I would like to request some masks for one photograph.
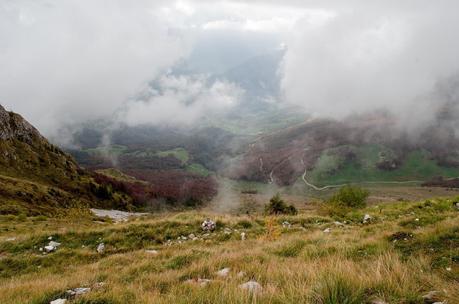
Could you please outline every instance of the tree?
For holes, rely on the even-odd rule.
[[[336,204],[346,207],[355,208],[362,208],[366,206],[366,200],[369,194],[369,192],[361,187],[347,185],[340,188],[338,192],[329,199],[329,203]]]
[[[269,204],[265,205],[265,213],[269,215],[288,214],[294,215],[297,214],[297,209],[292,205],[287,205],[282,199],[279,193],[275,194],[270,200]]]

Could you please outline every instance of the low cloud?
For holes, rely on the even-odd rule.
[[[135,125],[145,124],[166,126],[169,125],[189,125],[196,122],[203,117],[221,113],[235,106],[240,100],[244,92],[241,88],[234,84],[228,82],[216,80],[212,83],[204,76],[177,76],[167,75],[162,77],[157,81],[155,86],[151,87],[143,91],[144,97],[130,101],[124,105],[117,115],[117,120],[132,126]]]
[[[410,10],[405,4],[397,5],[390,1],[385,5],[369,5],[363,1],[355,1],[347,8],[337,5],[334,16],[322,25],[310,27],[307,20],[300,20],[287,41],[288,46],[282,67],[282,88],[287,102],[302,106],[308,111],[320,116],[341,117],[352,113],[371,111],[377,109],[386,109],[405,118],[425,120],[425,116],[431,116],[438,100],[433,100],[439,82],[459,72],[459,62],[457,56],[459,49],[459,23],[455,11],[459,8],[457,4],[451,1],[441,1],[436,5],[429,5],[424,1],[416,2]],[[323,3],[329,9],[333,9],[333,1],[327,1]],[[411,117],[416,113],[418,117]]]
[[[0,102],[9,108],[22,114],[29,119],[46,134],[52,134],[62,123],[77,122],[110,114],[138,91],[146,83],[189,53],[192,44],[191,35],[184,34],[184,29],[176,28],[170,19],[172,12],[179,18],[181,13],[172,7],[166,12],[168,1],[136,1],[132,3],[123,1],[67,1],[47,0],[30,1],[20,0],[18,1],[5,1],[0,4]]]

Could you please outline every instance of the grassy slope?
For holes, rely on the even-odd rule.
[[[451,200],[440,199],[423,202],[388,204],[372,207],[349,214],[346,219],[350,223],[344,228],[335,227],[333,219],[322,214],[319,207],[306,211],[292,217],[267,218],[260,216],[252,218],[191,212],[148,217],[120,224],[94,222],[91,215],[76,209],[74,216],[58,219],[1,217],[0,226],[0,303],[48,303],[70,288],[93,285],[102,280],[106,285],[74,301],[74,303],[365,303],[375,297],[383,298],[389,303],[423,303],[421,296],[431,290],[440,290],[449,304],[459,303],[459,212],[454,208]],[[208,215],[218,220],[218,230],[207,239],[166,246],[164,242],[191,233],[201,235],[199,224]],[[237,285],[254,278],[265,288],[259,296],[253,297],[239,289]],[[48,235],[63,244],[54,254],[42,255],[37,249],[48,242]],[[200,277],[214,280],[206,287],[200,287],[185,281]],[[215,272],[224,267],[231,267],[230,278],[218,278]],[[359,222],[366,212],[374,217],[372,224],[364,225]],[[107,251],[101,255],[96,253],[97,243],[104,241]],[[290,230],[280,225],[285,219],[294,225]],[[159,249],[157,256],[146,253],[145,249]],[[247,232],[247,241],[240,241],[240,231]],[[224,226],[233,229],[231,234],[223,233]],[[333,230],[328,234],[322,232],[327,226]],[[243,278],[235,275],[240,271],[245,271]],[[17,237],[15,241],[6,241],[11,237]]]
[[[172,156],[176,158],[182,162],[184,164],[188,162],[189,158],[189,156],[188,151],[182,148],[176,148],[176,149],[164,151],[157,152],[156,155],[160,157]]]
[[[378,161],[380,152],[390,153],[387,148],[376,145],[368,145],[360,147],[351,147],[356,155],[356,160],[346,162],[335,153],[333,149],[328,150],[324,152],[317,162],[314,170],[309,173],[310,180],[318,184],[337,184],[351,182],[374,181],[396,181],[419,180],[426,180],[434,176],[456,177],[459,176],[459,169],[455,168],[447,168],[438,166],[435,161],[431,160],[427,152],[423,151],[415,151],[408,154],[400,167],[392,171],[379,170],[375,165]]]

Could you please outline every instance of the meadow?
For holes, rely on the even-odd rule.
[[[97,218],[86,209],[70,209],[64,214],[53,218],[47,217],[2,216],[0,223],[0,303],[23,303],[46,304],[58,298],[68,298],[67,303],[317,303],[325,304],[340,303],[427,303],[423,296],[434,290],[438,301],[451,304],[459,303],[459,211],[453,198],[444,198],[410,202],[385,203],[351,211],[342,214],[328,210],[323,203],[315,203],[293,216],[266,216],[260,213],[245,215],[216,214],[206,210],[158,214],[135,218],[125,222],[114,222],[108,218]],[[208,217],[216,221],[216,231],[208,233],[201,230],[201,222]],[[78,287],[91,288],[89,292],[77,297],[70,296],[66,291]],[[61,244],[54,252],[44,253],[39,250],[49,243],[51,239]],[[243,289],[240,285],[255,280],[262,288],[251,292]],[[96,252],[99,243],[104,243],[105,249],[102,253]],[[372,219],[363,224],[364,214],[370,215]],[[217,272],[228,267],[227,276]]]

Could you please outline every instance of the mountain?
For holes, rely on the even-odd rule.
[[[291,185],[305,178],[319,185],[329,185],[356,182],[391,182],[424,181],[436,176],[453,177],[459,176],[458,156],[459,140],[455,137],[453,129],[446,125],[436,124],[422,128],[417,135],[410,134],[397,128],[396,120],[387,112],[376,112],[358,116],[356,115],[343,120],[321,119],[314,119],[260,136],[253,141],[237,162],[226,170],[226,174],[232,178],[267,183],[274,183],[284,186]]]
[[[0,207],[0,214],[19,214],[23,213],[28,215],[57,213],[61,207],[114,206],[125,208],[130,206],[132,200],[125,194],[112,192],[104,185],[96,183],[90,173],[80,169],[78,165],[73,158],[51,143],[38,132],[34,127],[18,114],[6,111],[0,104],[0,198],[2,203]]]

